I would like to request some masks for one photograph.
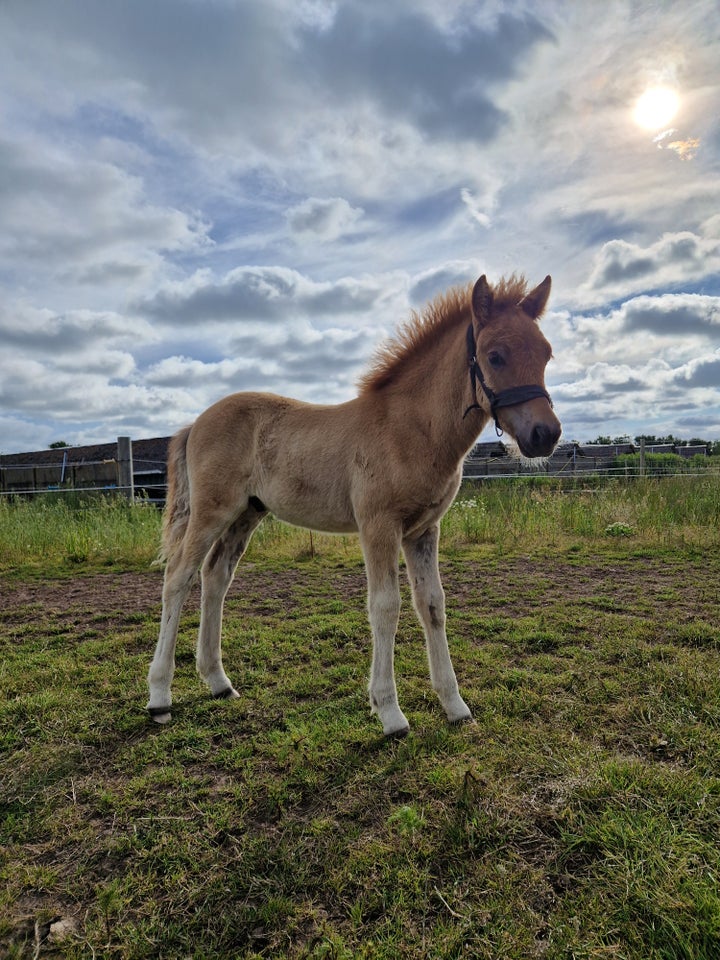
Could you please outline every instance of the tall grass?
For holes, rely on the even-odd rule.
[[[628,481],[615,480],[568,488],[558,481],[499,481],[465,485],[443,521],[443,550],[462,549],[464,545],[489,544],[501,550],[518,547],[534,553],[549,544],[570,548],[599,539],[626,538],[638,545],[671,546],[681,543],[705,549],[720,545],[720,476],[697,477],[646,478]],[[146,567],[156,558],[159,544],[161,520],[160,511],[145,503],[131,504],[121,498],[94,497],[82,500],[48,496],[29,500],[0,501],[0,571],[76,567],[80,565]],[[334,537],[301,530],[268,518],[256,533],[247,558],[253,561],[283,557],[302,560],[318,556],[334,559],[359,558],[359,547],[355,536]]]
[[[468,543],[492,543],[500,547],[525,545],[530,550],[542,548],[543,543],[571,545],[581,540],[611,537],[634,538],[639,544],[668,545],[679,542],[694,544],[701,548],[717,545],[720,541],[720,476],[690,477],[677,476],[663,479],[649,478],[626,481],[610,480],[588,485],[568,487],[557,481],[512,482],[498,481],[476,485],[466,484],[443,521],[445,544],[458,547]]]
[[[29,500],[0,500],[0,571],[39,569],[75,568],[80,565],[145,567],[153,561],[158,552],[161,517],[159,511],[144,503],[132,504],[123,498],[95,496],[83,499],[56,495],[48,495]]]

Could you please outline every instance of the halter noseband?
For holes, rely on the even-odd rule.
[[[490,388],[486,382],[481,368],[477,360],[475,340],[472,323],[469,323],[466,336],[469,372],[474,402],[464,411],[463,420],[472,409],[481,409],[477,399],[477,383],[479,382],[490,404],[490,411],[495,423],[497,437],[504,435],[498,420],[497,413],[498,408],[517,405],[536,398],[545,398],[552,408],[552,401],[546,390],[538,385],[526,385],[508,388],[497,393]]]

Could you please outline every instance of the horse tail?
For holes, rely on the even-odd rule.
[[[181,545],[190,519],[190,488],[187,464],[187,443],[191,427],[185,427],[173,436],[169,445],[167,471],[168,482],[165,508],[163,518],[162,541],[160,560],[166,562],[171,559]]]

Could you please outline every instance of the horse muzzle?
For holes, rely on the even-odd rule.
[[[554,416],[555,423],[536,423],[527,435],[520,431],[515,434],[515,439],[523,455],[529,458],[547,457],[551,455],[556,446],[561,434],[561,425]]]

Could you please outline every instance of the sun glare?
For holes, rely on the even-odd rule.
[[[640,97],[635,104],[634,115],[635,121],[643,128],[649,130],[657,130],[668,126],[674,117],[679,107],[679,98],[677,93],[669,87],[657,86],[647,89]]]

